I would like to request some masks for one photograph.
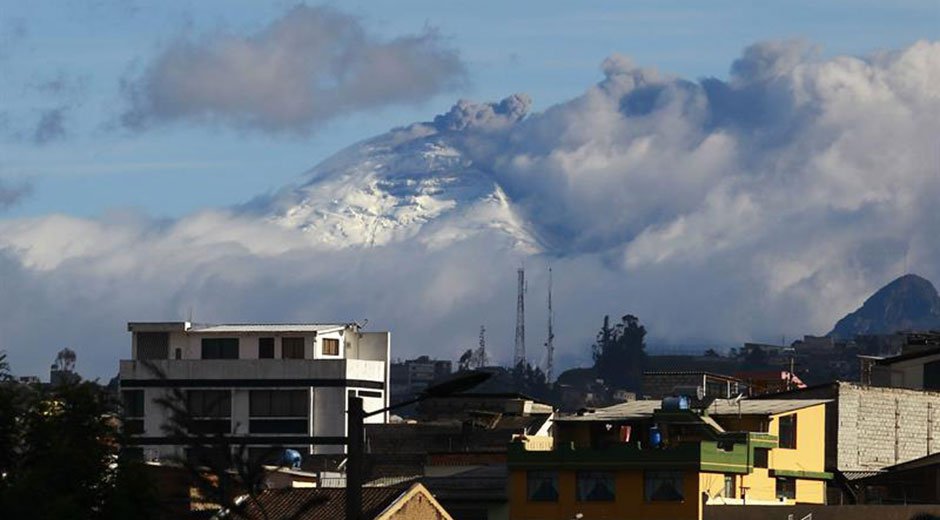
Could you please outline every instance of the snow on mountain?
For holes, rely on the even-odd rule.
[[[508,196],[489,172],[478,167],[461,149],[461,136],[476,128],[486,130],[511,125],[525,116],[530,101],[523,95],[515,95],[499,103],[477,104],[461,101],[447,114],[437,117],[433,123],[418,123],[351,146],[316,166],[306,174],[301,185],[286,188],[261,203],[260,211],[271,221],[285,227],[304,230],[315,245],[332,249],[353,246],[373,246],[414,239],[432,248],[492,231],[507,240],[511,249],[533,254],[543,248],[533,229],[513,206]]]

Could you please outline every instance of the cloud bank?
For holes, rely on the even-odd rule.
[[[152,60],[141,75],[125,80],[123,88],[129,106],[122,116],[124,126],[137,129],[170,121],[223,124],[239,128],[275,133],[307,134],[338,115],[395,104],[420,102],[464,84],[465,68],[456,51],[448,47],[439,35],[430,28],[421,33],[383,41],[368,33],[357,18],[328,7],[310,7],[301,5],[293,8],[255,34],[218,33],[199,38],[184,36],[171,43]]]
[[[477,172],[485,172],[508,193],[515,207],[545,239],[545,253],[525,258],[496,230],[445,246],[427,247],[415,239],[369,248],[323,249],[303,230],[277,225],[259,215],[238,210],[202,212],[176,221],[156,221],[140,214],[114,214],[95,220],[58,216],[0,221],[0,277],[8,282],[0,299],[0,347],[9,350],[15,367],[43,367],[63,345],[77,349],[82,369],[98,374],[114,373],[117,359],[129,352],[124,321],[183,319],[191,310],[202,321],[370,319],[370,327],[392,329],[396,357],[429,353],[447,358],[474,344],[480,323],[487,326],[491,348],[498,359],[510,359],[513,332],[515,267],[524,259],[529,273],[529,358],[539,360],[545,274],[550,263],[554,268],[557,346],[561,366],[587,360],[592,338],[604,314],[636,313],[649,328],[652,343],[732,346],[737,342],[823,333],[873,291],[908,269],[940,283],[940,147],[940,43],[925,42],[863,58],[842,56],[824,60],[805,42],[777,42],[752,45],[732,64],[730,78],[691,81],[637,65],[625,56],[613,55],[602,63],[603,79],[576,98],[528,116],[525,95],[490,104],[461,103],[434,121],[397,130],[399,140],[422,139],[446,144]]]

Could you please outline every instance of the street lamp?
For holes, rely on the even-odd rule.
[[[347,418],[348,442],[347,440],[346,520],[362,520],[362,499],[364,444],[364,419],[376,415],[416,403],[429,398],[436,398],[445,397],[471,389],[490,378],[493,374],[486,372],[475,371],[467,374],[458,376],[438,384],[430,386],[424,390],[415,398],[374,411],[365,414],[363,407],[363,400],[360,396],[350,397]]]

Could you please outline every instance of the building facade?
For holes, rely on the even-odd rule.
[[[824,452],[821,440],[825,427],[824,401],[717,401],[704,410],[684,409],[671,400],[630,402],[589,413],[556,419],[555,448],[550,451],[530,451],[520,442],[511,447],[508,458],[510,473],[510,518],[517,520],[588,518],[597,519],[702,519],[704,505],[781,505],[825,503],[825,482],[832,475],[824,471]]]
[[[146,460],[185,456],[189,440],[167,432],[175,412],[160,400],[179,400],[189,416],[186,427],[190,434],[220,436],[233,445],[247,447],[249,453],[266,453],[273,447],[292,448],[304,454],[336,454],[345,452],[347,398],[356,395],[363,398],[366,412],[388,406],[390,334],[386,332],[363,332],[357,324],[263,324],[203,325],[186,322],[135,322],[127,324],[132,336],[131,359],[120,361],[120,387],[125,406],[125,429]],[[387,422],[387,413],[368,418],[366,422]]]

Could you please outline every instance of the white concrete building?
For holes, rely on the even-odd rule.
[[[203,433],[222,434],[234,445],[247,445],[250,450],[269,451],[272,446],[287,447],[313,455],[345,452],[347,398],[353,394],[363,398],[366,412],[388,406],[390,336],[388,332],[362,332],[357,324],[254,324],[206,325],[187,322],[128,322],[128,331],[132,333],[132,359],[120,361],[120,386],[125,404],[126,428],[149,461],[173,454],[184,456],[185,439],[169,437],[163,428],[171,412],[155,401],[175,390],[181,391],[195,420],[190,429]],[[387,413],[368,418],[367,422],[386,423]]]

